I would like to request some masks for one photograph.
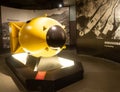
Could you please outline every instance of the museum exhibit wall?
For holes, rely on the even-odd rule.
[[[2,48],[2,30],[1,29],[2,29],[1,16],[1,8],[0,6],[0,51]]]
[[[76,9],[75,5],[71,5],[69,9],[70,9],[70,20],[69,24],[70,30],[69,28],[70,34],[70,42],[71,46],[75,46],[76,44]]]
[[[46,16],[46,15],[51,18],[55,19],[61,23],[63,25],[65,25],[66,32],[67,38],[66,44],[69,45],[70,41],[69,42],[70,37],[69,30],[69,7],[58,8],[45,10],[31,10],[21,9],[13,8],[9,7],[1,6],[1,24],[2,40],[3,43],[2,44],[3,49],[10,49],[10,45],[9,30],[9,22],[13,22],[13,21],[17,22],[20,21],[25,22],[32,19],[33,18],[37,17]]]
[[[109,59],[120,62],[120,0],[76,0],[76,8],[77,16],[76,14],[77,26],[76,24],[77,30],[77,49],[78,53],[92,55],[103,57]]]

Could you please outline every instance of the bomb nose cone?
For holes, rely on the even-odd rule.
[[[65,44],[66,40],[66,35],[64,29],[58,25],[55,25],[53,26],[48,29],[47,36],[47,44],[52,47],[61,47]]]

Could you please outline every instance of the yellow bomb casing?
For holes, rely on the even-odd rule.
[[[64,26],[63,26],[57,21],[53,19],[46,17],[37,17],[39,18],[35,18],[29,21],[25,24],[24,25],[21,29],[19,33],[19,42],[24,51],[27,52],[36,57],[50,57],[55,55],[59,53],[65,46],[65,42],[66,38],[65,33]],[[59,44],[63,39],[64,41],[60,45],[56,46],[56,44]],[[53,45],[53,46],[50,45],[54,44]],[[62,36],[59,36],[60,35]],[[56,42],[57,41],[59,42]]]

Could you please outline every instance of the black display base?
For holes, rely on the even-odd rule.
[[[55,92],[60,89],[66,86],[79,80],[83,78],[83,68],[81,63],[79,62],[75,62],[74,60],[74,65],[69,67],[63,68],[61,68],[60,64],[59,66],[57,61],[57,63],[54,63],[50,61],[50,62],[45,60],[41,60],[39,66],[41,65],[43,67],[39,67],[38,71],[33,71],[33,67],[32,69],[31,66],[22,64],[22,63],[15,59],[11,56],[7,56],[9,57],[6,57],[6,62],[7,64],[16,76],[24,86],[27,90],[33,91],[46,92]],[[31,58],[31,62],[32,61],[34,61],[35,60]],[[32,63],[34,62],[30,63],[34,65],[34,63]],[[46,74],[43,73],[47,72],[46,73]],[[49,60],[48,58],[47,60]],[[41,63],[42,62],[44,63]],[[44,74],[41,74],[42,73]]]

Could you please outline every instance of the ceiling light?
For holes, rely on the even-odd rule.
[[[64,5],[61,4],[59,4],[58,7],[60,8]]]

